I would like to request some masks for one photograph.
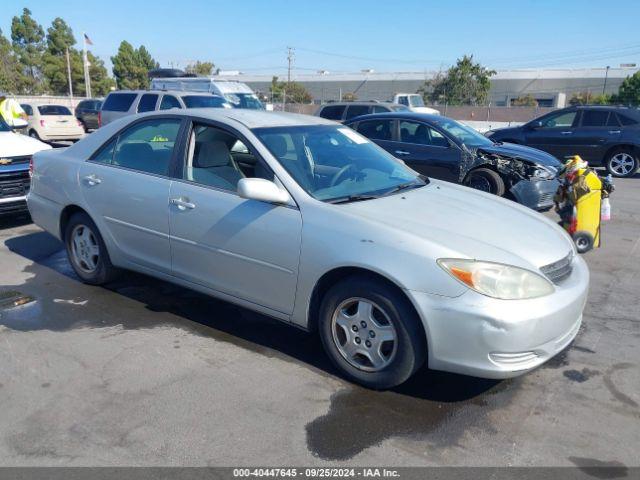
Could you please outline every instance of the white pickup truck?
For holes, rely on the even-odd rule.
[[[418,94],[400,93],[396,93],[393,98],[392,103],[403,105],[409,108],[412,112],[423,113],[438,115],[441,113],[438,110],[431,108],[425,106],[422,96]]]

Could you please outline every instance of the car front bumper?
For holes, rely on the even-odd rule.
[[[538,298],[525,300],[497,300],[469,290],[458,297],[452,298],[411,291],[407,292],[421,316],[427,337],[429,368],[486,378],[502,379],[520,375],[540,366],[568,346],[578,333],[587,296],[589,283],[589,271],[583,259],[577,256],[573,259],[573,270],[570,276],[557,285],[553,294]]]
[[[516,183],[510,190],[517,202],[535,210],[547,210],[554,206],[553,199],[559,185],[557,179],[551,180],[522,180]]]

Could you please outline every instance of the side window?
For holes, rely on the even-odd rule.
[[[387,107],[379,105],[374,105],[373,108],[372,113],[385,113],[390,111],[391,110]]]
[[[402,105],[408,106],[409,104],[408,97],[406,96],[402,96],[398,97],[398,103]]]
[[[117,138],[114,138],[102,147],[95,156],[91,159],[92,161],[104,163],[108,164],[112,164],[114,151],[115,149]]]
[[[551,116],[544,120],[543,121],[543,128],[567,128],[572,126],[576,116],[577,112],[575,111],[571,111],[569,112],[565,112]]]
[[[638,122],[635,120],[627,116],[626,116],[619,113],[617,115],[620,122],[622,126],[636,125]]]
[[[581,125],[583,127],[604,127],[607,123],[609,112],[605,110],[583,110]]]
[[[131,169],[161,175],[166,175],[177,137],[181,121],[176,119],[153,119],[136,124],[127,130],[119,136],[111,164]]]
[[[157,94],[143,94],[139,102],[136,110],[140,113],[149,111],[153,111],[157,102],[158,96]]]
[[[174,108],[181,108],[181,105],[177,99],[177,98],[171,95],[164,95],[161,102],[159,110],[166,110]]]
[[[610,114],[606,125],[609,127],[619,127],[620,125],[618,118],[618,117],[615,112],[610,112]]]
[[[138,95],[134,93],[110,93],[107,97],[102,107],[102,110],[110,111],[114,111],[127,112],[131,106],[133,102]]]
[[[391,141],[393,138],[393,120],[389,119],[385,119],[381,120],[372,120],[359,122],[358,129],[359,133],[370,139]]]
[[[183,179],[188,181],[229,191],[236,191],[238,181],[243,178],[251,178],[255,177],[273,180],[273,173],[264,165],[260,159],[256,158],[242,141],[231,133],[215,127],[195,124],[190,139],[186,165],[183,170]]]
[[[442,147],[448,147],[450,142],[438,131],[424,124],[406,121],[402,121],[399,126],[400,128],[400,137],[402,142],[407,143],[429,146]]]
[[[343,105],[332,105],[328,106],[325,106],[321,111],[319,116],[326,119],[335,120],[341,120],[344,111],[346,107]]]
[[[347,110],[345,119],[347,120],[356,117],[356,116],[365,115],[369,113],[369,108],[371,108],[367,105],[351,105],[347,107]]]
[[[22,104],[21,106],[22,108],[28,116],[32,116],[33,114],[33,110],[31,106],[32,105]]]

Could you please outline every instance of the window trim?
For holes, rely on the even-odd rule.
[[[186,120],[182,115],[161,115],[147,116],[136,119],[124,126],[105,141],[93,152],[85,162],[126,171],[152,176],[159,178],[173,179],[172,175],[174,163],[180,146],[181,146],[185,128]],[[120,136],[130,129],[141,123],[158,120],[173,120],[176,119],[180,122],[173,151],[166,171],[164,175],[130,168],[114,164],[97,161],[94,159],[108,147],[112,140],[115,140],[117,146]]]

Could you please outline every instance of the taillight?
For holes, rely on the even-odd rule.
[[[102,121],[101,112],[98,112],[98,127],[99,129],[102,125]]]
[[[34,169],[33,157],[30,157],[29,164],[29,175],[31,179],[33,177]]]
[[[41,127],[46,127],[46,123],[44,119],[43,121],[41,118],[40,122],[39,122]]]
[[[79,120],[77,120],[77,124],[79,127],[83,127],[83,125],[81,121]]]

